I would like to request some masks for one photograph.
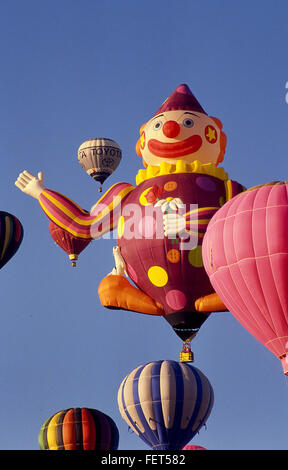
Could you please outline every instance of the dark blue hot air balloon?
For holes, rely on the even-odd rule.
[[[22,225],[18,219],[14,215],[4,211],[0,211],[0,269],[14,256],[18,249],[22,241],[23,237],[23,229]]]
[[[194,436],[206,422],[210,414],[213,405],[214,397],[212,386],[204,374],[198,369],[190,365],[169,360],[162,360],[142,365],[132,371],[122,382],[118,391],[118,404],[121,415],[135,433],[149,446],[156,450],[175,450],[182,449]]]

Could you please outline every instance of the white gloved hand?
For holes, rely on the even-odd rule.
[[[164,235],[170,238],[176,237],[178,234],[181,238],[185,238],[186,230],[186,220],[184,216],[180,214],[176,213],[167,213],[169,214],[164,214],[163,218],[164,230]]]
[[[185,236],[186,230],[186,221],[185,217],[178,212],[176,212],[180,210],[184,210],[185,206],[180,198],[174,198],[167,201],[166,199],[162,199],[157,202],[154,207],[161,207],[161,211],[163,212],[163,217],[164,235],[170,238],[176,237],[176,235]]]
[[[163,213],[169,210],[177,210],[185,207],[181,199],[179,198],[174,198],[168,201],[166,199],[162,199],[158,201],[157,202],[154,206],[154,207],[158,207],[160,206]]]
[[[44,176],[42,172],[38,172],[38,177],[36,177],[26,170],[25,170],[21,173],[20,173],[16,181],[15,180],[15,185],[23,192],[28,195],[37,199],[45,188],[44,183]]]

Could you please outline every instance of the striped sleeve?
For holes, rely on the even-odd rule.
[[[186,213],[184,215],[186,219],[186,229],[191,235],[198,236],[201,238],[203,238],[207,228],[209,222],[212,217],[217,211],[220,207],[206,207],[200,208],[196,207],[198,208],[193,209]]]
[[[48,189],[44,189],[40,195],[38,200],[42,209],[47,217],[55,223],[76,237],[88,239],[99,238],[104,234],[114,229],[117,223],[121,209],[121,205],[125,198],[135,188],[127,183],[116,183],[100,198],[90,211],[84,210],[73,201],[65,196],[55,191]]]
[[[186,229],[190,234],[196,237],[203,238],[207,228],[208,223],[215,213],[220,209],[220,205],[217,207],[205,207],[199,208],[197,207],[184,214],[186,221]],[[246,190],[246,188],[237,182],[232,180],[227,180],[224,182],[225,186],[225,198],[224,202],[228,201],[238,194]]]

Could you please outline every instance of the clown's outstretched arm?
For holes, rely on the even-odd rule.
[[[96,239],[115,228],[117,224],[121,209],[121,204],[126,197],[134,188],[131,184],[125,183],[116,183],[100,198],[92,208],[90,212],[83,209],[73,201],[65,196],[55,191],[48,189],[44,185],[44,177],[42,172],[39,172],[37,178],[26,170],[18,176],[15,185],[23,192],[38,200],[42,209],[47,217],[59,226],[63,228],[76,237],[88,239]]]

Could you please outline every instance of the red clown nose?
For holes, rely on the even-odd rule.
[[[173,138],[177,137],[180,131],[180,127],[178,123],[175,121],[169,120],[164,123],[163,130],[164,135],[169,138]]]

